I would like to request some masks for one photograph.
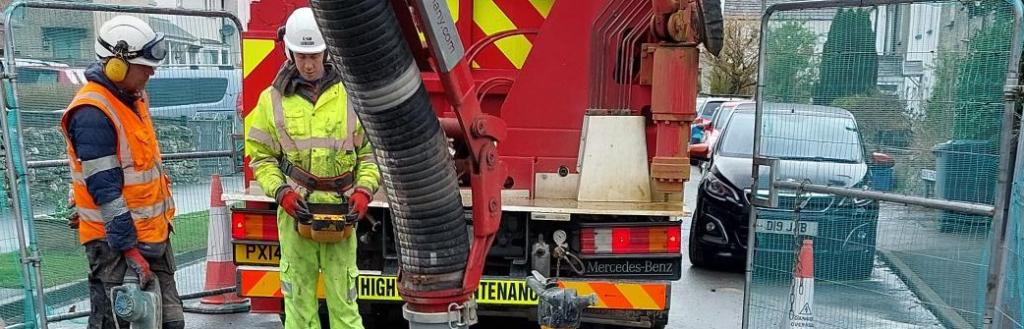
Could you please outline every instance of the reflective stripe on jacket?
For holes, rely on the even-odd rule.
[[[81,89],[66,110],[61,121],[61,127],[67,141],[67,150],[70,161],[73,197],[80,217],[79,239],[81,243],[106,238],[104,223],[125,212],[130,212],[136,230],[137,240],[143,243],[157,243],[167,241],[169,226],[175,212],[175,207],[169,186],[169,181],[163,171],[157,139],[148,110],[148,106],[143,99],[136,102],[137,113],[122,103],[108,90],[98,83],[90,82]],[[117,139],[117,154],[105,157],[84,161],[77,156],[69,134],[69,123],[72,110],[85,104],[100,109],[109,120],[116,131]],[[91,175],[118,167],[122,168],[124,178],[121,197],[101,205],[97,205],[88,191],[86,181]]]
[[[355,177],[354,189],[365,189],[372,196],[379,186],[380,174],[368,139],[363,137],[363,127],[348,104],[346,91],[341,83],[337,83],[323,90],[315,105],[297,94],[283,95],[273,87],[266,89],[260,96],[257,106],[245,119],[245,152],[250,158],[250,165],[257,180],[266,194],[272,197],[279,188],[289,182],[280,169],[280,161],[286,159],[295,165],[318,177],[334,177],[351,171]],[[307,199],[311,202],[322,203],[338,203],[343,200],[337,194],[345,191],[312,191]],[[291,186],[298,187],[292,181]]]

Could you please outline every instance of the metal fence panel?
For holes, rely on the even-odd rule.
[[[169,56],[148,83],[146,89],[150,97],[150,110],[163,154],[205,151],[229,151],[236,147],[232,134],[241,128],[236,110],[241,98],[241,69],[240,32],[232,19],[210,15],[191,16],[136,13],[131,14],[149,22],[157,32],[165,33],[169,48]],[[30,162],[67,158],[64,139],[59,129],[61,115],[76,91],[86,83],[96,62],[93,46],[96,31],[103,22],[117,14],[105,7],[88,10],[63,8],[13,7],[7,32],[11,35],[14,65],[5,65],[16,73],[16,97],[19,107],[20,128],[17,132],[22,138],[26,160]],[[67,166],[34,167],[27,170],[34,227],[29,233],[40,252],[47,315],[54,316],[89,309],[86,275],[88,271],[84,250],[78,242],[77,232],[67,228],[69,175]],[[178,267],[177,280],[179,294],[203,292],[205,280],[204,260],[207,255],[208,210],[210,205],[211,175],[220,175],[225,189],[241,189],[242,178],[231,158],[167,160],[163,163],[173,183],[172,188],[177,210],[172,241]],[[16,277],[4,275],[8,268],[5,264],[0,272],[0,313],[9,317],[8,324],[21,322],[21,314],[4,306],[8,295],[7,286],[22,287]],[[7,245],[12,232],[4,221],[0,221],[0,246]],[[9,263],[12,255],[5,249],[0,251],[0,262]],[[12,295],[9,301],[21,303],[24,295]]]
[[[854,1],[838,1],[812,9],[788,9],[771,13],[764,22],[757,116],[737,110],[730,119],[715,150],[722,157],[750,157],[752,145],[732,142],[751,138],[757,123],[759,143],[753,154],[778,159],[773,175],[780,181],[858,189],[984,205],[989,208],[997,205],[1002,141],[1006,138],[1003,90],[1017,32],[1018,4],[997,0],[971,2],[937,1],[866,6]],[[813,321],[817,328],[981,328],[985,311],[993,217],[833,194],[779,189],[775,206],[759,208],[748,226],[753,237],[747,323],[750,329],[788,325],[790,314],[800,314],[803,308],[792,309],[794,273],[802,240],[813,240],[814,282]],[[754,196],[760,198],[771,183],[766,166],[761,168]]]
[[[1017,152],[1016,173],[1013,180],[1011,201],[1009,205],[1010,211],[1007,224],[1005,245],[1001,249],[1001,254],[1004,265],[1004,272],[999,283],[999,297],[996,307],[994,328],[1008,328],[1019,329],[1024,328],[1024,276],[1024,234],[1024,140],[1020,140]],[[1020,126],[1016,132],[1020,137]]]
[[[19,323],[24,322],[25,302],[24,279],[20,262],[18,232],[14,217],[11,212],[9,195],[4,193],[0,200],[0,321],[8,323]],[[0,154],[0,169],[6,164],[6,157]],[[0,181],[6,192],[7,180]]]

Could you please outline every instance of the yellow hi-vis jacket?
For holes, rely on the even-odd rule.
[[[250,165],[256,179],[265,193],[272,198],[278,189],[289,181],[280,168],[282,161],[286,160],[318,177],[332,177],[351,172],[354,177],[354,189],[365,189],[372,197],[379,186],[380,175],[369,141],[365,138],[362,126],[347,102],[347,93],[340,82],[325,89],[314,104],[297,94],[284,96],[272,86],[261,93],[257,106],[244,120],[245,152],[250,158]],[[339,193],[345,191],[310,191],[307,201],[315,203],[342,203]],[[291,186],[299,190],[298,185],[292,182]]]

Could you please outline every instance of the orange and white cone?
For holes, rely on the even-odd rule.
[[[786,328],[794,329],[799,328],[814,328],[813,313],[814,276],[813,271],[814,266],[813,261],[813,242],[808,239],[803,241],[797,257],[797,265],[794,272],[794,277],[791,292],[791,303],[787,317],[787,324]]]
[[[223,192],[219,175],[215,174],[212,177],[208,229],[208,236],[205,283],[204,291],[211,291],[219,289],[230,288],[236,286],[235,277],[236,269],[232,257],[230,228],[231,224],[230,215],[222,198]],[[200,303],[190,303],[186,306],[186,310],[198,313],[204,313],[217,314],[247,312],[249,308],[249,300],[241,298],[235,292],[201,298]]]

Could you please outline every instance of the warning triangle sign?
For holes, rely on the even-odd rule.
[[[799,313],[799,315],[804,316],[812,316],[812,313],[811,308],[809,303],[805,303],[805,305]]]

